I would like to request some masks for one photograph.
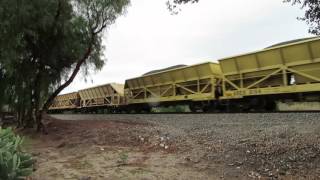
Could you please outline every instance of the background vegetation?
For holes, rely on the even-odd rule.
[[[114,23],[117,18],[124,13],[126,8],[129,4],[129,0],[59,0],[55,1],[47,0],[2,0],[0,3],[0,75],[0,104],[9,104],[12,110],[17,112],[20,126],[27,127],[32,127],[36,124],[38,130],[43,129],[41,121],[42,115],[48,108],[51,104],[54,98],[66,87],[71,83],[80,70],[86,75],[91,70],[98,70],[103,67],[104,61],[102,39],[103,33],[107,27]]]

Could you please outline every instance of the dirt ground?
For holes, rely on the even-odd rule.
[[[320,121],[317,115],[311,117],[312,120],[306,122],[295,120],[290,117],[282,121],[271,120],[267,123],[255,120],[260,117],[241,118],[248,119],[245,123],[238,123],[239,118],[205,117],[209,120],[179,116],[173,121],[168,117],[153,115],[143,117],[123,116],[102,116],[96,119],[92,115],[70,120],[59,120],[52,117],[46,121],[49,135],[42,135],[27,133],[26,141],[27,151],[33,154],[36,160],[35,171],[31,179],[42,180],[76,179],[83,180],[108,179],[204,179],[314,179],[320,179]],[[67,116],[62,116],[58,119],[68,119]]]
[[[169,143],[165,144],[167,140],[159,136],[158,132],[151,132],[152,125],[143,123],[136,123],[121,121],[99,121],[95,120],[79,121],[71,121],[57,120],[51,119],[48,125],[49,134],[38,137],[38,135],[29,136],[29,150],[37,159],[36,170],[32,178],[37,180],[76,179],[86,180],[93,179],[176,179],[198,179],[196,178],[206,179],[210,177],[201,172],[196,171],[184,164],[182,157],[176,156],[177,150],[175,146]]]

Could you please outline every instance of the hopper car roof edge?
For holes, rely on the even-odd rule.
[[[206,62],[199,63],[191,65],[188,65],[183,67],[175,68],[171,69],[158,72],[150,74],[139,76],[133,78],[127,79],[124,81],[136,79],[138,78],[151,76],[163,73],[172,71],[181,69],[185,69],[190,67],[193,66],[197,66],[205,64],[214,64],[219,65],[219,63],[217,62],[206,61]]]
[[[64,96],[73,95],[78,94],[78,91],[75,91],[73,92],[62,94],[57,95],[56,97],[61,96],[59,97]]]
[[[105,84],[99,85],[87,88],[83,89],[82,89],[76,92],[78,92],[88,90],[101,87],[108,85],[112,85],[110,86],[115,85],[124,85],[120,83],[107,83]]]
[[[58,94],[61,95],[68,95],[78,93],[78,91],[75,91],[73,92],[66,93],[62,94]]]
[[[234,58],[245,56],[261,52],[264,52],[277,49],[281,49],[280,48],[292,46],[305,43],[315,41],[320,40],[320,36],[315,36],[315,37],[305,40],[296,42],[283,45],[273,47],[265,49],[254,51],[247,53],[240,54],[232,56],[229,56],[224,58],[218,59],[218,61],[222,61]]]

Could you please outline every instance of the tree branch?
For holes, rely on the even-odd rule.
[[[92,51],[93,45],[93,40],[95,35],[93,34],[92,33],[91,40],[89,46],[86,51],[83,57],[77,61],[77,62],[76,66],[68,80],[56,89],[49,97],[42,107],[42,112],[47,111],[48,109],[51,105],[55,97],[65,88],[71,84],[80,70],[81,67],[88,58],[90,55]]]

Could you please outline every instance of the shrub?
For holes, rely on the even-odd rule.
[[[0,180],[16,180],[23,179],[32,174],[34,161],[30,155],[21,151],[21,145],[23,140],[21,137],[17,136],[13,133],[12,129],[8,128],[9,129],[2,129],[0,126]]]

